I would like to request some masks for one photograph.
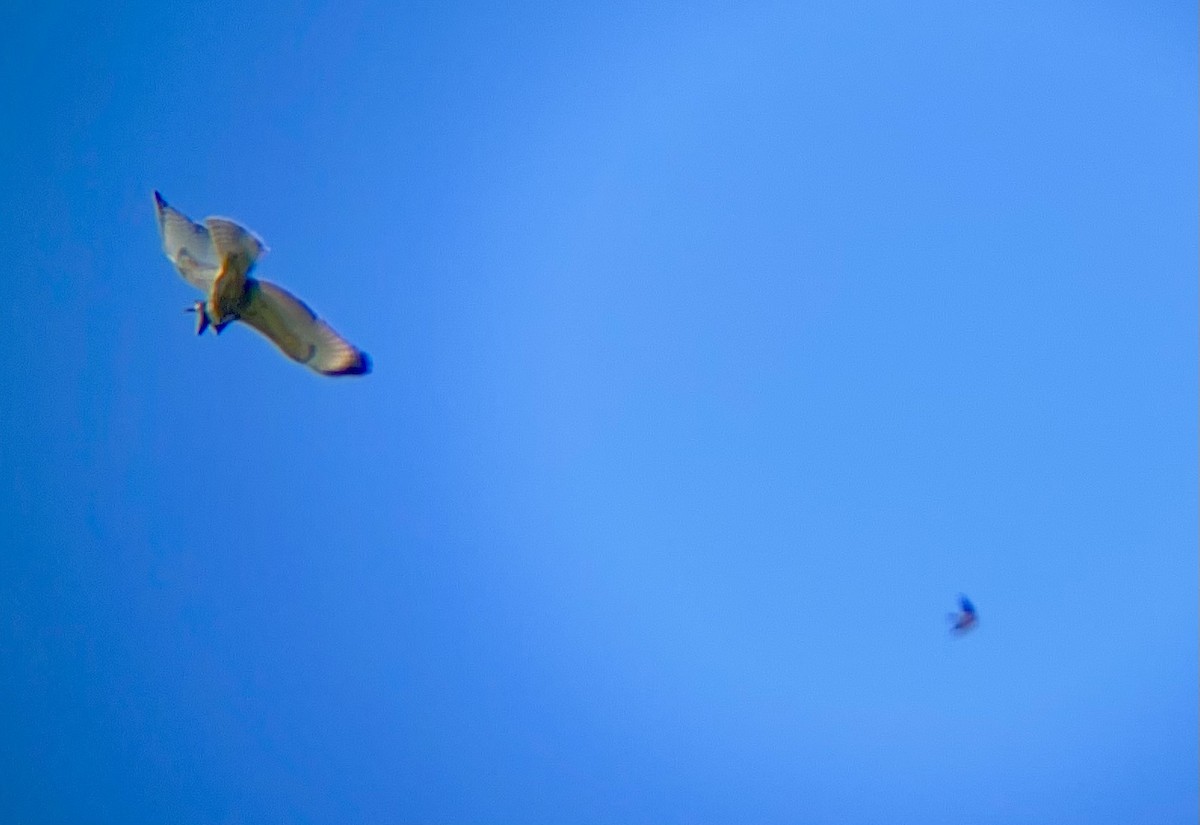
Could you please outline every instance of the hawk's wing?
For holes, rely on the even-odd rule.
[[[324,375],[360,375],[370,372],[371,364],[369,357],[339,335],[300,300],[275,284],[255,279],[247,279],[246,298],[239,312],[240,319],[267,337],[287,356]]]
[[[960,596],[959,600],[961,609],[965,613],[973,615],[976,611],[974,606],[970,600],[965,596]]]
[[[191,221],[187,216],[167,204],[159,192],[154,191],[157,219],[164,252],[185,280],[207,294],[219,268],[219,258],[208,229],[204,226]]]

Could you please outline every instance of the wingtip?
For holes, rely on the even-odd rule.
[[[334,376],[361,376],[370,374],[373,368],[373,363],[371,358],[366,352],[358,351],[354,360],[344,367],[334,372],[325,373]]]
[[[366,353],[360,351],[358,360],[347,370],[345,374],[350,375],[365,375],[370,374],[373,368],[373,363],[371,357]]]
[[[154,200],[155,198],[156,205],[160,208],[167,206],[167,203],[161,194],[158,190],[153,190]]]

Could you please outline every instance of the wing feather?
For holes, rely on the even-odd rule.
[[[324,375],[360,375],[371,371],[371,362],[368,356],[339,335],[299,299],[275,284],[251,278],[247,280],[245,302],[239,313],[240,319],[272,341],[287,356]]]
[[[219,268],[219,258],[208,229],[192,221],[184,214],[167,204],[159,192],[154,191],[156,214],[164,252],[184,279],[203,292],[208,292]]]

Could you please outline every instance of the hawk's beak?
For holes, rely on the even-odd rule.
[[[193,312],[197,314],[196,333],[199,337],[208,327],[210,322],[203,302],[198,301],[184,311],[189,312]]]

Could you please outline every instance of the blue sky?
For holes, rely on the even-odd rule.
[[[830,3],[166,4],[18,9],[0,30],[0,242],[8,272],[0,281],[0,379],[0,805],[10,822],[383,823],[1194,823],[1197,813],[1197,17],[1186,3]],[[288,361],[246,327],[197,340],[183,308],[196,297],[161,255],[153,218],[152,189],[192,216],[233,215],[272,247],[258,273],[293,290],[375,359],[366,379],[325,380]],[[952,640],[944,618],[962,591],[980,607],[979,631]]]

